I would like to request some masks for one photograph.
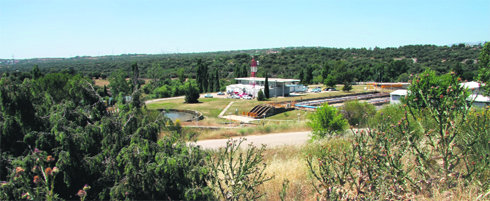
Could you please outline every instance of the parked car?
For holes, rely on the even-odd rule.
[[[210,94],[207,94],[203,97],[208,98],[212,98],[214,97]]]
[[[339,91],[335,88],[325,88],[324,91]]]
[[[317,93],[321,92],[321,88],[318,87],[313,89],[312,90],[311,92]]]
[[[248,96],[243,96],[243,99],[250,100],[252,99],[252,96],[250,95],[246,95]]]
[[[223,92],[218,92],[217,95],[225,95],[225,93]]]

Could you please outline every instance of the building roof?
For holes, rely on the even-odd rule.
[[[292,79],[274,78],[268,78],[268,81],[271,82],[278,82],[283,83],[294,82],[298,82],[301,80],[297,79]],[[254,77],[244,77],[240,78],[235,78],[235,80],[251,81],[255,80],[256,81],[260,81],[265,82],[265,78],[258,77],[252,78]]]
[[[394,95],[406,96],[408,91],[404,89],[399,89],[401,90],[397,90],[389,94]]]

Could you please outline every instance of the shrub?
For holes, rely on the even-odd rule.
[[[210,161],[211,167],[211,175],[210,182],[217,193],[219,198],[223,200],[256,200],[262,197],[265,193],[257,191],[257,187],[272,179],[272,177],[268,177],[264,172],[267,165],[263,162],[263,153],[265,150],[265,146],[258,148],[250,144],[246,150],[242,151],[240,150],[240,146],[244,141],[246,139],[234,140],[229,139],[225,148],[221,148]]]
[[[355,126],[366,126],[371,116],[372,117],[375,113],[376,115],[376,110],[374,106],[373,105],[366,102],[360,102],[356,100],[354,101],[350,101],[345,103],[343,107],[343,111],[344,116],[348,121],[350,125]]]
[[[344,85],[342,89],[344,92],[347,92],[352,90],[352,86],[351,82],[347,81],[343,83],[345,84]]]
[[[266,99],[264,94],[262,90],[261,89],[258,93],[257,98],[258,101],[265,101]]]
[[[328,135],[337,134],[344,131],[348,125],[348,123],[335,107],[325,104],[319,107],[315,113],[309,116],[310,122],[307,123],[313,130],[313,134],[312,138],[315,139],[323,138]]]
[[[200,102],[198,100],[200,96],[198,88],[192,85],[193,84],[189,82],[188,84],[187,82],[187,89],[185,93],[185,102],[188,103],[196,103]]]

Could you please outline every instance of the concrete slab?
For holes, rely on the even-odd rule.
[[[237,121],[245,123],[250,123],[251,121],[255,121],[256,119],[248,117],[235,115],[228,115],[226,116],[222,116],[222,118],[227,119],[234,121]]]

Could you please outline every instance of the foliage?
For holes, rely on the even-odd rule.
[[[344,83],[344,87],[343,85],[342,91],[346,92],[351,91],[353,87],[352,86],[351,82],[347,81],[345,82]]]
[[[265,79],[264,90],[264,94],[266,99],[270,98],[269,85],[268,79],[268,75],[266,72]]]
[[[354,134],[353,138],[337,139],[330,139],[316,154],[307,156],[307,163],[310,171],[316,180],[314,184],[318,195],[325,199],[372,199],[376,200],[393,199],[414,199],[414,195],[421,194],[431,197],[434,186],[441,190],[452,188],[460,183],[478,185],[484,194],[489,185],[488,179],[490,175],[488,168],[490,151],[488,142],[490,125],[488,121],[490,113],[488,108],[470,110],[466,102],[467,92],[461,88],[454,74],[439,76],[425,72],[424,74],[414,77],[411,88],[416,89],[427,87],[427,83],[441,83],[442,89],[412,91],[407,98],[407,105],[387,107],[376,114],[373,120],[374,124],[365,129],[351,130]],[[428,101],[432,93],[441,93],[440,102]],[[424,102],[424,106],[414,98],[419,96]]]
[[[258,101],[265,101],[266,99],[266,98],[263,91],[261,89],[258,93],[257,98]]]
[[[119,69],[131,69],[131,65],[137,61],[144,78],[152,78],[153,74],[148,71],[153,65],[161,65],[161,72],[164,76],[159,79],[177,78],[179,74],[179,69],[184,69],[186,77],[197,77],[197,62],[200,58],[203,63],[209,63],[208,69],[212,72],[216,68],[220,69],[224,79],[230,79],[237,77],[247,77],[250,58],[250,54],[256,54],[257,59],[261,61],[261,67],[257,70],[259,75],[268,72],[270,77],[292,78],[297,76],[308,67],[313,67],[313,77],[320,75],[324,81],[329,74],[336,74],[335,65],[341,59],[345,64],[341,71],[351,70],[353,81],[366,81],[387,82],[399,80],[399,76],[420,73],[426,65],[440,73],[448,73],[456,63],[460,63],[464,73],[463,79],[472,79],[478,70],[478,56],[483,45],[469,45],[461,44],[450,46],[418,45],[409,45],[396,48],[350,48],[346,49],[318,47],[299,47],[266,49],[213,52],[186,54],[166,54],[156,55],[128,54],[116,56],[86,57],[77,57],[61,59],[36,59],[16,60],[16,64],[12,64],[6,60],[0,60],[0,72],[8,72],[13,73],[17,70],[24,72],[29,72],[36,63],[42,72],[58,72],[67,67],[71,67],[78,72],[93,77],[104,77]],[[326,75],[323,71],[326,66],[330,67]]]
[[[265,193],[257,191],[257,187],[272,179],[264,173],[266,165],[263,161],[263,153],[265,150],[265,146],[258,148],[250,144],[248,146],[246,150],[241,151],[240,146],[246,139],[234,140],[229,139],[225,148],[221,148],[210,160],[211,170],[211,183],[217,192],[219,198],[225,200],[256,200],[262,197]]]
[[[109,83],[110,81],[109,87],[113,95],[118,95],[119,93],[123,93],[123,95],[127,95],[131,92],[131,88],[130,84],[126,79],[127,75],[126,72],[121,69],[118,70],[113,72],[109,78]]]
[[[206,165],[207,154],[195,147],[191,147],[181,140],[178,126],[170,125],[169,120],[162,115],[151,115],[140,105],[138,91],[133,92],[133,99],[125,104],[120,102],[108,109],[89,80],[79,75],[49,73],[34,80],[26,79],[22,81],[9,76],[0,78],[0,134],[2,146],[0,169],[0,180],[4,181],[0,189],[0,200],[34,199],[39,200],[62,199],[74,200],[78,198],[87,200],[159,199],[200,200],[212,199],[212,192],[206,181],[209,171]],[[157,137],[163,130],[174,134],[157,141]],[[91,186],[89,192],[87,184]]]
[[[334,134],[338,134],[343,132],[347,128],[348,124],[347,120],[343,116],[335,107],[325,104],[317,109],[315,113],[309,116],[310,122],[307,123],[313,129],[313,134],[312,139],[320,139]]]
[[[490,96],[490,84],[487,84],[490,83],[490,42],[486,42],[479,56],[480,68],[479,73],[477,79],[479,81],[482,83],[487,83],[486,85],[482,85],[481,87],[483,90],[483,94]]]
[[[185,85],[187,85],[187,89],[185,93],[185,102],[188,103],[196,103],[200,102],[198,100],[200,96],[199,91],[200,90],[196,87],[190,82],[189,82]]]
[[[449,109],[452,111],[457,110],[457,108],[448,108],[449,107],[455,107],[462,106],[467,107],[466,99],[469,95],[469,93],[465,88],[460,85],[461,81],[454,73],[437,76],[435,71],[434,71],[428,69],[424,72],[412,79],[409,89],[410,92],[407,97],[407,100],[413,108],[424,108],[432,106],[433,109],[437,109],[437,113],[442,113],[444,110]],[[444,105],[444,103],[448,103],[448,105]],[[437,106],[443,106],[441,107],[435,107]]]
[[[376,114],[376,110],[374,106],[373,105],[366,102],[360,102],[357,100],[353,101],[345,102],[343,107],[342,112],[344,116],[348,121],[351,126],[359,127],[363,127],[366,126],[369,120],[372,116]]]

